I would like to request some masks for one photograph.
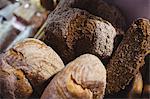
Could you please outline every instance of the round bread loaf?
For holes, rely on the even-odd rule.
[[[0,93],[1,97],[6,98],[12,98],[10,99],[19,98],[24,98],[30,96],[31,96],[32,93],[36,93],[37,96],[39,96],[45,87],[46,86],[45,84],[47,81],[49,79],[63,68],[64,68],[64,65],[62,61],[58,55],[49,47],[42,42],[38,40],[34,39],[26,39],[21,42],[17,43],[14,47],[10,49],[3,54],[2,55],[0,61],[0,72],[1,76],[0,83],[2,87],[0,88],[4,88]]]
[[[73,61],[68,64],[65,68],[54,77],[45,90],[41,98],[42,99],[102,99],[104,95],[106,83],[106,71],[104,66],[101,62],[96,56],[89,54],[84,54],[77,58]]]

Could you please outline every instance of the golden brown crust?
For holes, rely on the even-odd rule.
[[[105,68],[99,59],[93,55],[87,54],[86,54],[77,58],[73,61],[68,64],[61,72],[57,74],[47,87],[44,92],[41,98],[42,99],[102,99],[104,94],[106,82],[106,72]]]
[[[13,98],[17,97],[24,98],[27,94],[27,97],[31,96],[32,92],[36,92],[37,95],[40,95],[43,90],[44,90],[45,86],[46,85],[44,85],[47,80],[61,70],[64,66],[63,62],[62,61],[58,55],[49,47],[42,42],[38,40],[34,39],[26,39],[21,42],[17,43],[14,47],[4,53],[1,60],[3,64],[1,65],[1,69],[10,74],[18,80],[16,81],[15,79],[15,89],[10,93],[14,94]],[[14,82],[9,82],[10,84]],[[6,91],[10,91],[9,89]],[[8,98],[10,97],[5,97]]]
[[[137,73],[133,80],[132,85],[132,87],[129,93],[128,94],[128,98],[132,99],[135,98],[133,99],[137,98],[141,98],[140,97],[142,94],[143,85],[143,81],[141,73],[139,73],[141,72]]]
[[[22,98],[28,98],[30,95],[31,97],[31,95],[33,91],[31,84],[29,83],[27,78],[25,77],[24,73],[20,70],[15,69],[15,68],[10,66],[7,62],[4,57],[1,57],[0,62],[1,63],[0,66],[0,86],[1,90],[0,88],[1,92],[0,90],[0,96],[2,99],[5,98],[9,99]]]

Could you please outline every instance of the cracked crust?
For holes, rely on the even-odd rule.
[[[24,99],[29,97],[29,95],[30,97],[33,91],[33,89],[27,78],[25,77],[24,73],[20,70],[13,68],[15,67],[10,67],[10,65],[6,62],[5,58],[2,58],[1,56],[0,62],[0,91],[1,89],[0,94],[1,99],[7,98],[8,99],[23,98],[24,98]],[[2,56],[4,55],[0,55]]]
[[[10,73],[11,76],[15,77],[14,83],[15,83],[16,84],[11,86],[14,87],[15,85],[15,87],[12,91],[8,89],[3,91],[11,91],[11,94],[13,94],[13,97],[10,97],[13,98],[15,98],[19,96],[19,98],[25,98],[26,94],[28,98],[30,95],[31,97],[32,92],[36,93],[37,97],[39,96],[44,89],[45,87],[45,83],[48,79],[61,70],[64,66],[63,62],[62,61],[58,55],[49,47],[40,41],[35,39],[26,39],[21,42],[17,43],[13,48],[7,51],[2,55],[2,59],[1,60],[3,64],[0,65],[1,66],[1,70],[3,70],[7,73],[11,72]],[[1,82],[5,82],[5,78],[1,80],[0,81],[0,85],[1,83]],[[2,92],[1,96],[5,96],[5,93]],[[10,80],[9,84],[14,84]],[[10,98],[9,96],[6,95],[5,99],[6,98]],[[4,76],[6,75],[2,75],[2,77]],[[6,87],[8,86],[6,85],[5,85]],[[7,75],[6,78],[7,80]],[[27,88],[30,87],[32,88]],[[17,78],[17,82],[16,80]]]
[[[150,20],[146,19],[139,19],[133,23],[130,27],[118,48],[117,49],[114,53],[110,62],[107,66],[107,86],[106,90],[107,94],[112,94],[121,90],[122,89],[124,89],[126,85],[130,84],[129,83],[135,76],[139,70],[139,68],[143,66],[144,62],[144,59],[147,54],[150,53]]]
[[[57,74],[47,87],[44,92],[41,98],[42,99],[102,99],[105,91],[106,79],[106,72],[105,68],[101,62],[96,56],[89,54],[84,54],[68,64],[61,72]]]

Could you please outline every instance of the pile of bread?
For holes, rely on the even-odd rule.
[[[150,20],[141,18],[133,22],[129,27],[127,31],[126,30],[127,27],[125,23],[125,19],[117,8],[101,0],[60,0],[60,2],[52,13],[50,13],[45,29],[46,34],[43,42],[39,40],[33,38],[29,38],[17,43],[14,47],[8,50],[0,55],[0,98],[14,99],[19,98],[30,98],[53,99],[102,99],[106,95],[116,94],[118,92],[122,90],[129,84],[139,71],[139,70],[144,64],[144,57],[150,53]]]

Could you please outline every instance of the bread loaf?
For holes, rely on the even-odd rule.
[[[0,95],[4,98],[25,98],[26,95],[28,97],[32,95],[30,94],[36,93],[37,96],[40,96],[41,93],[45,87],[45,84],[47,80],[61,70],[64,66],[63,62],[62,61],[58,55],[49,47],[40,41],[35,39],[26,39],[21,42],[17,43],[14,47],[4,53],[1,58],[0,67],[1,76],[0,83],[2,87],[1,88],[5,87],[4,88],[4,90],[0,92]]]
[[[135,76],[138,72],[140,67],[142,67],[144,64],[144,59],[147,54],[150,53],[150,21],[147,19],[138,19],[131,25],[121,43],[117,49],[112,57],[112,58],[107,66],[107,85],[106,92],[111,94],[119,91],[122,89],[124,89],[126,85],[130,84],[129,83]]]
[[[84,54],[77,58],[73,61],[68,64],[65,68],[54,77],[45,90],[41,98],[42,99],[102,99],[104,95],[106,82],[106,72],[105,68],[101,62],[96,56],[89,54]]]

